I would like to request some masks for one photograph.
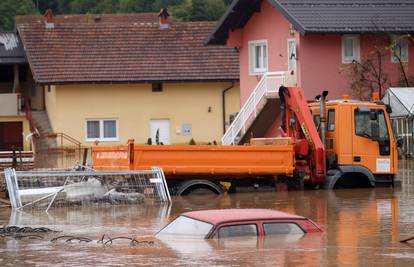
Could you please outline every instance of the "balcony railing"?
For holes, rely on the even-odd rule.
[[[250,96],[244,104],[234,120],[227,130],[222,139],[222,145],[237,145],[241,138],[246,132],[257,116],[260,112],[260,108],[263,108],[263,105],[260,105],[268,96],[273,95],[274,97],[278,97],[277,94],[280,86],[286,84],[286,76],[285,72],[269,72],[264,74],[254,90],[252,92]]]

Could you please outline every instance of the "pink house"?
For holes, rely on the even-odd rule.
[[[303,87],[309,101],[323,90],[328,90],[330,99],[341,98],[345,93],[358,98],[360,96],[351,89],[352,78],[351,69],[355,62],[362,62],[373,54],[373,51],[380,50],[384,53],[381,59],[382,70],[388,77],[384,88],[397,85],[402,76],[401,63],[408,77],[414,77],[414,43],[410,34],[414,33],[414,1],[410,0],[291,0],[234,0],[209,36],[207,44],[225,44],[235,48],[239,53],[240,69],[241,102],[243,106],[265,73],[283,71],[285,75],[284,85]]]

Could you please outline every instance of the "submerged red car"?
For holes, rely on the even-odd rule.
[[[284,234],[302,234],[322,232],[322,229],[315,223],[308,218],[279,211],[266,209],[220,209],[216,210],[209,210],[195,211],[183,213],[157,233],[155,237],[170,236],[175,236],[198,237],[208,239],[215,239],[227,237],[246,236],[260,236]]]

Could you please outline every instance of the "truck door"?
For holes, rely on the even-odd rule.
[[[384,110],[379,108],[369,108],[366,106],[359,106],[354,108],[353,121],[354,131],[353,138],[353,165],[359,165],[367,168],[374,174],[389,174],[394,173],[394,165],[392,161],[393,157],[391,136],[389,132],[390,128],[386,119],[386,115]]]

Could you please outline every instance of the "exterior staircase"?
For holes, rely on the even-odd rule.
[[[223,145],[237,145],[246,141],[253,132],[255,136],[259,136],[257,133],[252,131],[252,126],[259,125],[265,126],[263,125],[268,124],[273,122],[265,118],[263,119],[258,119],[259,115],[264,113],[268,114],[269,112],[263,112],[267,110],[272,114],[272,107],[276,107],[276,101],[279,97],[278,93],[280,85],[286,85],[286,76],[285,72],[267,72],[262,77],[234,120],[225,133],[221,140]],[[276,109],[273,114],[277,114]],[[267,127],[258,127],[264,129]]]
[[[54,138],[44,138],[47,137],[50,133],[54,133],[52,128],[46,111],[32,111],[32,119],[33,123],[37,129],[39,136],[36,138],[34,143],[35,147],[35,151],[43,151],[48,149],[49,148],[53,147],[57,147],[57,140]]]

